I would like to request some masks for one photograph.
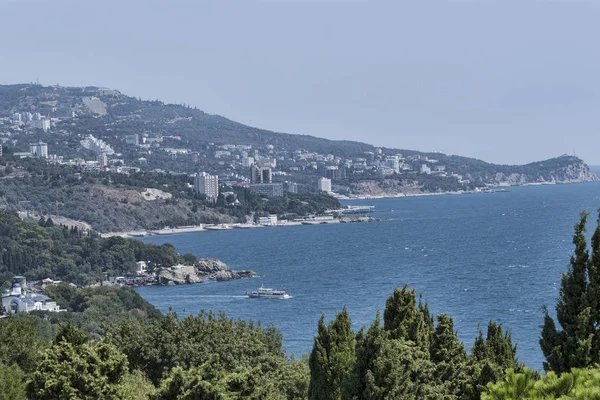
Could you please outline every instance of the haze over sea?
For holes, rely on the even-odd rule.
[[[137,289],[143,297],[165,313],[170,307],[181,315],[196,314],[201,310],[224,311],[227,316],[258,321],[265,325],[273,324],[283,333],[285,350],[297,357],[310,351],[320,315],[324,313],[328,321],[346,304],[355,329],[369,325],[395,288],[407,284],[423,294],[433,314],[448,313],[453,318],[460,337],[467,349],[471,348],[478,333],[478,324],[485,328],[489,320],[496,320],[512,330],[513,339],[518,345],[518,358],[531,368],[542,369],[543,356],[538,344],[543,316],[540,307],[545,304],[553,313],[560,286],[560,273],[567,270],[572,249],[571,236],[580,211],[591,211],[589,231],[595,229],[596,211],[600,206],[600,183],[512,187],[507,192],[486,194],[418,197],[353,201],[353,205],[376,205],[374,217],[381,218],[382,222],[203,232],[146,237],[145,242],[172,243],[179,252],[190,252],[199,257],[219,258],[235,270],[251,269],[260,274],[258,278],[218,283],[162,287],[144,287]],[[248,299],[244,291],[262,286],[285,290],[294,298],[286,300]]]

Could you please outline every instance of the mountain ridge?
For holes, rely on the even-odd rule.
[[[169,109],[173,109],[182,114],[203,119],[203,123],[209,122],[206,127],[211,129],[221,123],[239,128],[241,135],[237,140],[257,143],[250,133],[263,135],[265,138],[260,141],[266,143],[270,140],[276,142],[283,136],[306,141],[307,151],[317,151],[322,149],[313,149],[310,142],[318,142],[320,148],[328,144],[332,146],[352,146],[357,152],[374,151],[380,148],[384,151],[397,152],[408,155],[418,154],[432,157],[439,156],[458,160],[467,160],[474,162],[504,167],[519,167],[546,160],[528,162],[523,164],[493,163],[474,157],[430,151],[406,149],[384,146],[378,146],[364,142],[354,140],[334,139],[324,138],[304,133],[293,133],[281,132],[248,125],[238,122],[219,114],[205,112],[195,107],[191,107],[184,104],[167,103],[157,100],[143,100],[124,94],[120,91],[115,89],[96,86],[74,87],[62,86],[44,86],[36,84],[21,83],[10,85],[0,85],[0,116],[9,116],[11,107],[14,110],[25,105],[37,107],[29,101],[21,104],[17,101],[9,102],[2,101],[10,91],[14,95],[15,90],[25,90],[38,89],[42,91],[63,91],[59,94],[69,93],[75,98],[84,96],[77,96],[77,93],[88,95],[96,95],[103,101],[109,99],[123,99],[129,102],[133,101],[139,105],[145,103]],[[114,109],[108,113],[116,117],[123,117],[123,110],[119,110],[120,102],[111,101],[107,103]],[[228,135],[221,138],[215,137],[214,141],[226,144]],[[72,107],[73,110],[82,111],[82,108]],[[228,127],[220,126],[223,131],[227,131]],[[48,93],[43,93],[48,97],[53,97]],[[146,112],[145,117],[150,116]]]

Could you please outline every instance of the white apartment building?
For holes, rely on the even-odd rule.
[[[30,151],[34,157],[35,156],[42,158],[47,158],[48,156],[48,147],[47,143],[41,142],[41,141],[37,143],[30,143]]]
[[[254,164],[254,158],[252,157],[246,157],[242,158],[242,166],[246,168],[252,167]]]
[[[208,199],[216,200],[218,196],[219,190],[218,175],[211,175],[205,172],[197,173],[194,184],[195,189],[198,193],[205,194]]]
[[[51,129],[51,120],[47,118],[43,117],[40,119],[36,119],[29,121],[29,126],[36,129],[40,129],[46,132]]]
[[[331,180],[323,177],[318,180],[318,189],[325,192],[330,193],[332,192],[332,189]]]
[[[398,173],[400,169],[400,161],[398,156],[387,156],[385,162],[385,166],[393,170],[394,173]]]

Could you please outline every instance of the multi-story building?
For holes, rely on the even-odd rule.
[[[208,199],[212,200],[216,200],[218,196],[219,192],[219,183],[217,175],[211,175],[205,172],[203,172],[196,175],[194,183],[194,187],[197,192],[201,194],[205,194]]]
[[[0,157],[4,156],[3,155],[3,147],[1,143],[0,145]]]
[[[47,158],[48,156],[48,144],[40,141],[36,143],[30,143],[30,151],[33,156],[36,156],[40,158]]]
[[[277,164],[276,159],[274,158],[262,157],[260,157],[256,159],[256,165],[257,163],[260,167],[267,168],[276,168]]]
[[[97,160],[100,167],[104,167],[108,166],[109,162],[108,161],[108,156],[105,152],[99,154]]]
[[[431,168],[426,164],[422,164],[421,167],[421,173],[427,174],[431,174]]]
[[[254,159],[255,158],[246,156],[242,158],[242,166],[246,168],[249,168],[253,166],[254,164]]]
[[[283,196],[283,183],[253,183],[248,187],[251,191],[261,196],[272,197]]]
[[[139,145],[139,136],[138,134],[135,134],[131,135],[126,135],[125,140],[127,145],[128,144]]]
[[[398,156],[387,156],[385,160],[385,166],[393,170],[395,172],[393,173],[398,173],[400,170],[400,160]]]
[[[293,182],[285,182],[284,186],[284,190],[285,190],[290,193],[298,193],[298,187],[297,183]]]
[[[331,193],[332,191],[331,179],[325,178],[323,177],[318,180],[318,188],[319,190],[324,192]]]
[[[12,123],[15,125],[20,125],[22,124],[22,120],[21,115],[22,114],[16,113],[12,115]]]
[[[344,167],[330,166],[326,168],[325,173],[325,177],[333,181],[334,181],[347,178],[346,177],[346,171]]]
[[[34,119],[30,121],[29,122],[29,126],[36,129],[40,129],[46,132],[51,129],[51,120],[48,118],[43,117],[39,119]]]
[[[257,165],[253,165],[251,169],[251,182],[256,184],[260,183],[263,184],[268,183],[272,183],[272,169],[269,167],[260,167]]]

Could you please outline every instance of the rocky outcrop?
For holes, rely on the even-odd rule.
[[[588,165],[575,157],[564,156],[549,161],[560,160],[564,160],[563,165],[556,165],[546,170],[543,167],[543,162],[536,163],[536,168],[534,172],[516,173],[505,173],[499,172],[494,175],[490,182],[485,183],[500,185],[511,185],[538,184],[574,183],[599,181],[598,177],[591,171]]]
[[[157,277],[157,283],[161,285],[171,285],[201,283],[207,280],[226,281],[234,279],[246,278],[256,276],[255,272],[247,270],[237,271],[233,271],[224,263],[215,259],[201,259],[193,265],[179,265],[168,268],[161,268],[156,271]]]

